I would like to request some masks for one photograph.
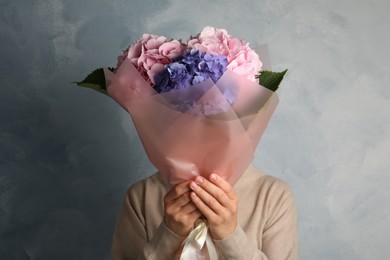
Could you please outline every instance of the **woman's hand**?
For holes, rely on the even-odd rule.
[[[210,231],[213,238],[219,240],[223,239],[233,233],[237,226],[237,213],[238,199],[232,186],[226,181],[215,173],[213,173],[208,180],[200,176],[196,177],[195,180],[190,183],[190,188],[192,189],[191,196],[192,201],[207,220],[209,225]]]
[[[187,236],[193,228],[194,224],[199,218],[202,214],[200,212],[191,200],[190,195],[190,191],[189,185],[191,181],[187,181],[173,187],[164,197],[164,208],[165,212],[164,217],[164,221],[165,225],[175,233],[180,236]]]

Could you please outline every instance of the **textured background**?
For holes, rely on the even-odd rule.
[[[145,32],[186,39],[189,34],[195,35],[206,25],[225,28],[233,35],[248,40],[254,46],[267,41],[275,69],[291,69],[280,92],[281,102],[256,154],[254,164],[269,174],[277,176],[289,182],[296,194],[299,213],[299,234],[301,259],[388,259],[390,251],[387,241],[390,236],[390,176],[388,172],[390,165],[390,102],[389,73],[390,69],[389,2],[385,0],[328,0],[195,1],[55,0],[0,0],[0,259],[108,259],[113,227],[125,190],[129,184],[152,173],[153,169],[149,164],[128,115],[110,99],[91,90],[79,88],[69,83],[81,78],[94,67],[116,64],[116,55]]]

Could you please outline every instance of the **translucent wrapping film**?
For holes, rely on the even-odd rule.
[[[209,80],[191,88],[181,89],[159,94],[147,83],[130,61],[126,59],[114,75],[106,70],[106,77],[109,81],[108,94],[129,112],[136,128],[149,159],[160,172],[166,176],[172,185],[179,183],[199,175],[207,177],[213,172],[217,173],[233,184],[235,183],[251,163],[257,145],[278,103],[278,98],[275,93],[259,85],[230,71],[225,72],[218,82],[214,83]],[[227,93],[232,94],[235,98],[233,105],[226,99]],[[184,105],[186,100],[190,100],[189,105]]]

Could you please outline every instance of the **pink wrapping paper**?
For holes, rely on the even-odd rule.
[[[131,62],[127,58],[115,74],[105,76],[111,80],[108,89],[108,94],[127,110],[130,114],[149,159],[158,170],[168,178],[169,182],[173,185],[200,175],[207,177],[213,172],[219,174],[233,185],[240,177],[252,161],[256,147],[278,103],[278,98],[276,94],[258,84],[229,71],[225,72],[219,81],[214,84],[211,80],[201,83],[199,88],[176,90],[161,94],[157,93],[143,78]],[[179,95],[191,95],[193,94],[201,96],[193,109],[184,113],[173,107],[168,101],[176,99]],[[213,116],[203,116],[201,111],[209,109],[212,105],[225,110],[221,113]],[[236,95],[236,101],[232,107],[223,95],[224,91],[233,91]],[[202,92],[192,93],[196,89]]]

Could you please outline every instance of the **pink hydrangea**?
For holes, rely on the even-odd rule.
[[[152,85],[154,84],[154,76],[162,70],[164,69],[164,65],[171,63],[174,58],[176,58],[182,54],[186,48],[185,44],[181,43],[181,41],[175,40],[170,40],[165,37],[151,34],[144,34],[139,40],[132,45],[128,47],[118,59],[117,68],[121,65],[123,61],[127,58],[136,66],[138,70],[147,81]]]
[[[218,29],[208,26],[203,29],[201,33],[187,41],[188,48],[219,55],[223,55],[227,57],[228,61],[228,69],[235,72],[240,75],[254,81],[256,76],[262,68],[262,63],[254,50],[250,48],[248,43],[231,36],[223,29]]]

